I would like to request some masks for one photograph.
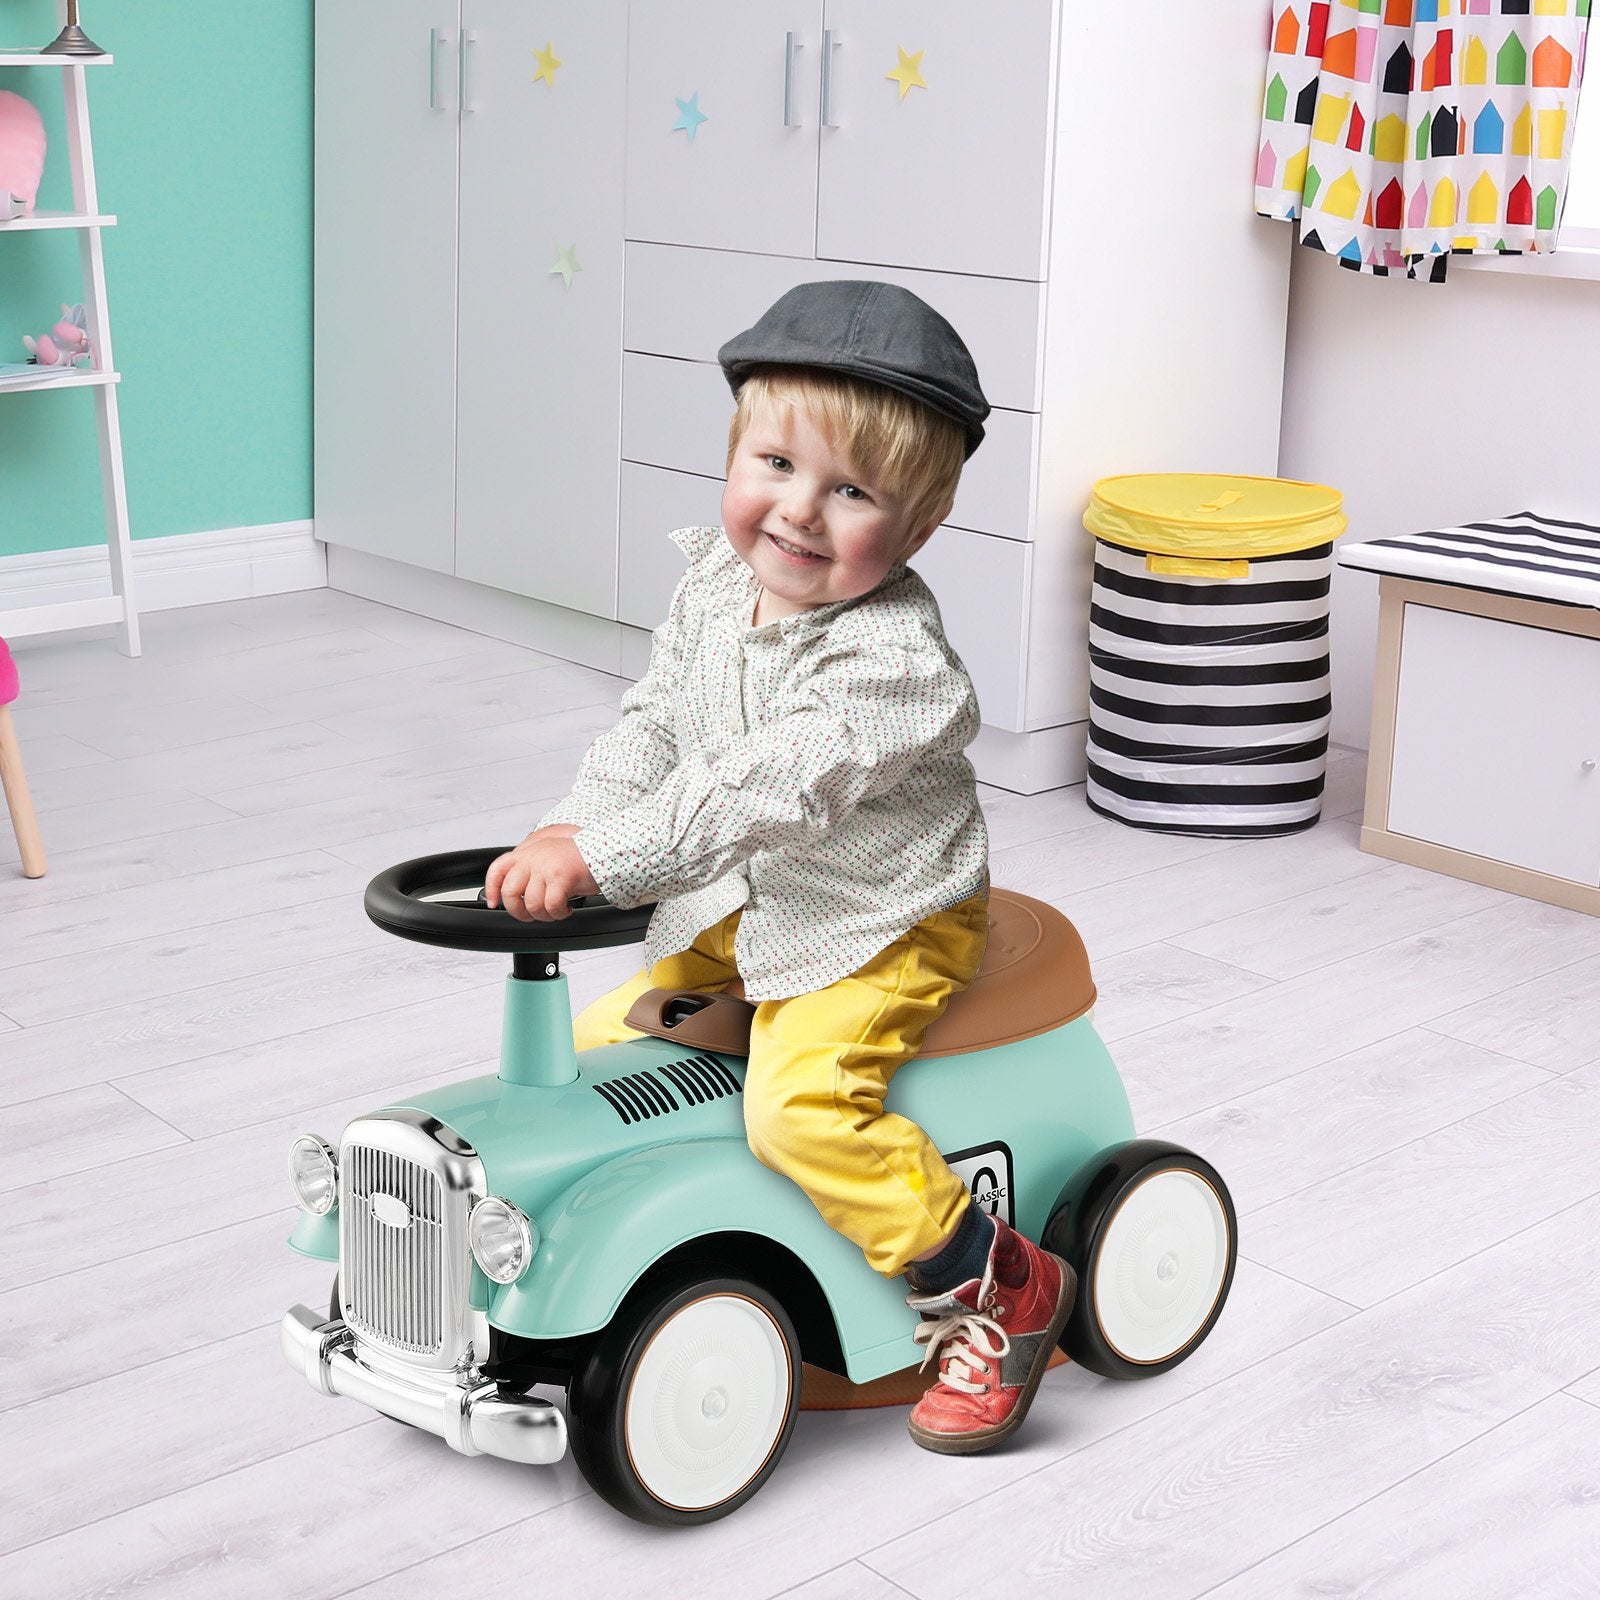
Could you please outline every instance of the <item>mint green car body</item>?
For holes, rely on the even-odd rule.
[[[472,1299],[492,1327],[523,1340],[568,1341],[607,1327],[630,1290],[651,1267],[680,1252],[736,1250],[740,1239],[788,1252],[813,1281],[828,1309],[846,1376],[859,1384],[911,1365],[918,1358],[910,1335],[917,1319],[905,1304],[905,1284],[876,1273],[857,1247],[831,1230],[803,1192],[765,1167],[750,1152],[743,1132],[743,1060],[648,1036],[577,1056],[577,1078],[553,1085],[507,1080],[539,1078],[534,1057],[560,1045],[545,1031],[561,1013],[548,991],[536,1016],[522,1013],[510,992],[500,1076],[482,1076],[396,1103],[433,1116],[473,1147],[484,1166],[490,1194],[511,1201],[536,1223],[539,1241],[531,1266],[512,1284],[493,1284],[473,1265]],[[976,1200],[1038,1239],[1065,1186],[1098,1153],[1134,1137],[1127,1095],[1089,1015],[1024,1040],[969,1053],[923,1058],[904,1067],[893,1083],[888,1105],[918,1123],[963,1176],[970,1176]],[[303,1255],[338,1262],[338,1210],[322,1217],[303,1216],[290,1241]],[[627,1081],[649,1073],[653,1091],[630,1093]],[[565,981],[537,987],[565,997]],[[781,1300],[797,1285],[769,1285]]]

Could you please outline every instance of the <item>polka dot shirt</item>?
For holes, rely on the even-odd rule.
[[[760,583],[717,528],[687,528],[671,535],[692,562],[654,639],[648,672],[623,698],[621,719],[589,747],[572,792],[540,821],[578,824],[576,843],[603,894],[622,907],[658,901],[644,948],[646,965],[687,948],[700,932],[743,907],[734,950],[748,998],[765,1001],[816,990],[856,970],[915,923],[978,892],[987,883],[987,833],[966,748],[979,730],[978,704],[968,674],[944,637],[937,603],[920,576],[898,563],[868,595],[751,627]]]

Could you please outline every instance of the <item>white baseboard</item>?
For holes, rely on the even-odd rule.
[[[1027,732],[1012,732],[984,724],[967,752],[981,782],[1021,794],[1031,794],[1084,782],[1086,777],[1086,749],[1087,721]]]
[[[143,613],[327,586],[325,547],[314,538],[312,521],[308,520],[135,540],[131,544],[136,611]],[[97,598],[111,593],[110,557],[104,544],[0,557],[0,612],[18,612],[35,606],[58,605]]]
[[[638,679],[647,668],[650,637],[648,631],[518,594],[338,545],[327,545],[330,587],[614,675]]]

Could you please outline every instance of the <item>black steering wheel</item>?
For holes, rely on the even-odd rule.
[[[511,846],[442,853],[413,859],[384,870],[368,884],[364,899],[365,912],[378,927],[402,937],[434,946],[523,955],[612,947],[643,941],[654,904],[622,910],[598,895],[574,899],[569,917],[558,921],[521,922],[502,908],[488,908],[483,899],[484,878],[491,863]]]

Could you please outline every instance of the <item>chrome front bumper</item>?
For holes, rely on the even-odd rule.
[[[414,1376],[366,1363],[357,1352],[355,1337],[343,1321],[329,1321],[301,1304],[287,1311],[279,1327],[284,1356],[321,1394],[346,1396],[397,1419],[436,1434],[457,1451],[467,1455],[486,1454],[523,1464],[553,1464],[566,1455],[566,1418],[556,1406],[542,1398],[502,1395],[493,1381],[481,1380],[470,1386],[459,1383],[453,1373],[428,1374],[419,1370]]]

